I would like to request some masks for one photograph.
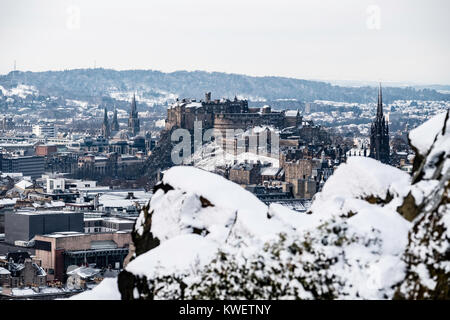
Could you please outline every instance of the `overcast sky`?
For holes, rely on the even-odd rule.
[[[243,0],[197,0],[193,1],[171,0],[152,1],[124,0],[0,0],[0,75],[12,71],[15,59],[19,70],[43,71],[79,68],[99,67],[119,69],[153,69],[167,72],[179,70],[196,70],[217,71],[261,76],[265,75],[284,76],[307,79],[396,81],[450,84],[450,1],[446,0],[306,0],[247,1]]]

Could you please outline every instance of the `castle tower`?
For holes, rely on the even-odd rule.
[[[140,131],[140,125],[137,111],[136,104],[135,94],[134,93],[133,98],[131,105],[131,109],[128,121],[128,131],[133,135],[131,136],[136,136]]]
[[[103,137],[108,138],[109,138],[111,132],[110,129],[109,121],[108,120],[107,110],[105,107],[104,112],[104,118],[102,126],[102,133]]]
[[[382,98],[382,94],[381,83],[379,87],[377,110],[377,114],[375,119],[371,126],[370,139],[370,157],[371,157],[384,163],[389,164],[390,162],[389,130],[388,125],[383,114]]]
[[[119,125],[117,117],[117,110],[118,109],[114,108],[113,120],[112,121],[111,127],[111,131],[117,131],[115,132],[119,131],[120,126]]]

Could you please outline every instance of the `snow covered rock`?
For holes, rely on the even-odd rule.
[[[415,148],[416,152],[413,181],[410,191],[403,204],[399,207],[399,211],[412,220],[414,224],[409,234],[409,242],[404,255],[404,260],[407,265],[407,271],[405,279],[399,287],[396,296],[397,298],[418,299],[450,299],[449,287],[450,283],[450,125],[449,110],[431,119],[410,133],[409,137],[411,145]]]
[[[176,299],[180,298],[199,299],[293,299],[364,298],[368,299],[391,298],[394,292],[393,287],[404,278],[404,264],[401,258],[405,248],[410,224],[395,211],[395,201],[411,178],[406,173],[367,158],[354,158],[336,171],[335,179],[330,179],[321,194],[317,195],[310,214],[298,213],[276,204],[268,207],[243,188],[219,176],[193,167],[174,167],[165,172],[163,179],[156,187],[148,208],[144,208],[136,224],[133,238],[136,249],[134,257],[119,277],[119,289],[124,299]]]

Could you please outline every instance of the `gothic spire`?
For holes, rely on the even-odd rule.
[[[133,115],[136,111],[136,106],[135,93],[133,93],[133,98],[131,106],[131,112]]]
[[[377,118],[381,119],[383,116],[382,98],[382,93],[381,82],[379,85],[378,99],[377,110]]]
[[[107,108],[105,106],[104,111],[104,117],[102,127],[102,135],[106,138],[108,138],[110,135],[110,126],[109,124],[107,112]]]
[[[107,123],[108,122],[107,109],[105,106],[104,111],[104,123]]]
[[[113,119],[112,122],[111,127],[112,131],[119,131],[119,126],[117,116],[117,110],[115,105],[114,107]]]
[[[128,128],[134,137],[135,136],[139,133],[140,129],[140,125],[138,115],[136,104],[135,93],[133,95],[132,105],[131,103],[131,109],[128,121]]]

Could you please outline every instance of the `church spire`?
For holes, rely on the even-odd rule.
[[[104,117],[102,127],[102,133],[103,137],[108,138],[110,135],[110,127],[108,119],[107,110],[106,106],[104,109]]]
[[[140,130],[140,126],[137,109],[136,105],[135,92],[133,95],[133,100],[132,100],[130,113],[128,121],[128,129],[132,136],[136,136],[139,132]]]
[[[106,123],[108,122],[107,110],[105,106],[104,111],[104,121],[103,119],[104,123]]]
[[[371,126],[370,133],[370,157],[380,161],[387,164],[390,162],[389,130],[388,125],[383,114],[382,93],[381,82],[379,86],[377,109],[377,114]]]
[[[382,98],[382,93],[381,82],[379,85],[378,99],[377,110],[377,118],[381,119],[383,116]]]
[[[136,104],[135,93],[133,93],[133,98],[131,106],[131,112],[133,115],[136,111]]]
[[[115,106],[114,105],[113,121],[112,119],[111,130],[114,131],[119,131],[119,125],[117,117],[117,110]]]

